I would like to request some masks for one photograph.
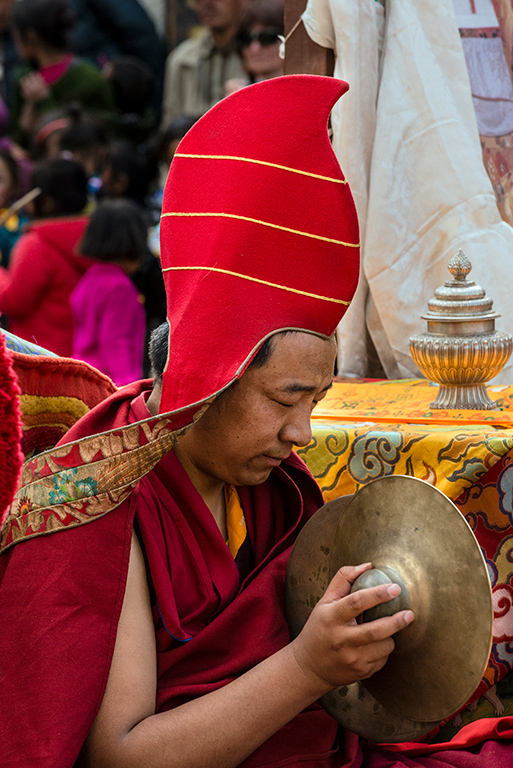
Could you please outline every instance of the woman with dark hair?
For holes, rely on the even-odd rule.
[[[92,182],[90,192],[94,194],[98,188],[98,184],[93,178],[100,170],[107,147],[107,132],[102,121],[98,118],[83,112],[79,104],[75,102],[64,109],[47,113],[39,120],[33,135],[32,148],[32,157],[39,160],[58,157],[75,160],[83,165]]]
[[[112,89],[106,78],[89,63],[79,60],[71,53],[69,40],[74,21],[68,0],[17,0],[12,11],[13,36],[20,55],[26,62],[18,71],[15,78],[14,93],[11,115],[11,134],[16,140],[27,143],[28,137],[41,114],[73,102],[78,102],[84,110],[100,113],[113,111],[114,105]]]
[[[284,28],[284,5],[283,0],[253,0],[247,6],[237,33],[236,42],[243,64],[248,76],[247,81],[235,80],[229,80],[226,84],[226,95],[249,84],[283,75],[283,61],[280,56],[280,38],[283,34]]]
[[[43,161],[35,166],[32,178],[33,186],[42,190],[32,203],[35,220],[14,246],[8,269],[0,268],[0,311],[9,317],[9,330],[21,337],[37,343],[61,356],[72,357],[73,323],[70,301],[71,292],[92,262],[75,252],[89,218],[82,213],[87,202],[87,177],[81,165],[71,160],[57,158]]]
[[[33,187],[41,189],[41,193],[35,198],[32,204],[34,217],[38,219],[51,217],[55,218],[82,213],[87,203],[87,178],[82,165],[75,161],[62,158],[54,158],[40,162],[35,166],[32,176]]]
[[[107,127],[113,136],[140,144],[146,142],[156,126],[156,114],[153,108],[155,87],[155,78],[151,68],[143,61],[133,56],[116,56],[103,67],[103,73],[109,80],[113,89],[116,112],[108,122]]]
[[[126,140],[112,140],[107,150],[103,165],[102,176],[102,195],[112,198],[128,198],[141,207],[145,209],[147,195],[149,194],[151,185],[155,182],[158,172],[157,162],[153,154],[144,148]]]
[[[77,161],[84,167],[89,179],[89,191],[95,193],[101,184],[98,176],[108,147],[108,136],[107,131],[102,121],[90,115],[84,114],[78,105],[73,105],[68,110],[69,125],[61,132],[59,139],[59,150],[60,156]]]

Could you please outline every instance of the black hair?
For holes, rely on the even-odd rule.
[[[117,179],[124,175],[126,179],[126,185],[123,191],[123,196],[143,205],[149,191],[150,186],[157,174],[157,165],[155,160],[142,145],[138,147],[128,141],[119,140],[111,142],[105,161],[105,165],[110,167],[112,178]],[[109,195],[109,190],[105,189],[106,194]]]
[[[69,122],[68,127],[64,128],[60,137],[59,147],[62,152],[68,152],[73,153],[92,149],[98,146],[107,146],[107,134],[106,130],[99,120],[90,116],[83,114],[81,106],[77,103],[69,106],[66,112]]]
[[[147,249],[147,228],[143,214],[139,207],[130,200],[123,199],[103,200],[92,215],[78,249],[82,255],[106,262],[127,261],[137,261],[143,257]]]
[[[172,120],[162,134],[161,143],[167,145],[177,139],[182,139],[199,118],[198,116],[183,115],[179,115]]]
[[[152,370],[152,374],[157,381],[161,381],[167,360],[169,343],[169,324],[167,319],[162,324],[157,327],[151,334],[149,346],[149,356]]]
[[[36,219],[48,215],[47,203],[51,201],[52,207],[50,215],[61,215],[76,214],[82,212],[87,202],[87,177],[82,165],[72,160],[61,158],[53,158],[40,161],[34,166],[32,177],[32,186],[41,188],[42,192],[33,202]]]
[[[69,0],[15,0],[12,11],[12,23],[22,39],[26,39],[29,31],[33,30],[44,45],[59,51],[67,51],[70,47],[70,36],[74,26],[75,18]]]
[[[21,183],[20,170],[18,164],[8,149],[0,149],[0,160],[4,160],[11,178],[11,186],[9,194],[5,203],[5,205],[10,205],[17,198],[21,191],[20,187]]]
[[[283,34],[284,26],[284,4],[283,0],[252,0],[247,5],[242,17],[236,37],[239,38],[253,26],[257,25],[261,25],[265,28],[272,28],[276,29],[278,34]]]
[[[161,380],[165,367],[168,355],[169,333],[169,325],[167,320],[152,332],[150,340],[149,351],[149,355],[153,374],[156,380]],[[293,330],[283,330],[266,339],[261,346],[251,362],[249,367],[261,368],[269,360],[274,349],[275,339],[277,335],[282,336],[297,332]],[[238,380],[231,384],[232,387],[236,384]]]
[[[109,77],[113,87],[116,108],[123,114],[133,114],[143,116],[153,100],[155,84],[152,70],[146,63],[134,56],[116,56],[111,61],[111,73]]]
[[[284,330],[274,334],[265,340],[257,352],[250,365],[257,368],[261,368],[269,360],[274,349],[276,336],[282,337],[286,335],[299,332],[294,330]]]
[[[257,352],[251,363],[251,365],[257,368],[261,368],[269,359],[272,353],[274,346],[274,335],[265,340]]]
[[[169,145],[176,140],[181,140],[199,118],[199,116],[179,115],[173,119],[161,133],[155,138],[154,147],[159,157],[166,162],[168,161],[167,153]]]

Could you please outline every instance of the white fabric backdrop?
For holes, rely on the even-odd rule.
[[[470,86],[452,0],[386,0],[385,19],[382,6],[373,0],[309,0],[303,19],[310,37],[321,46],[334,48],[336,56],[335,75],[350,82],[351,89],[333,110],[334,148],[352,188],[360,220],[362,244],[362,280],[356,297],[339,330],[339,374],[360,376],[366,373],[365,323],[389,378],[417,376],[418,372],[409,355],[409,336],[426,331],[426,323],[420,317],[437,287],[450,277],[446,264],[461,247],[474,265],[471,276],[494,300],[494,309],[502,315],[495,327],[513,333],[513,229],[501,220],[492,187],[484,168]],[[494,383],[513,383],[513,364],[511,360]]]

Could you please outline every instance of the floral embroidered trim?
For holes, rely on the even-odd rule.
[[[140,481],[172,447],[188,427],[173,432],[168,418],[160,416],[77,441],[39,455],[23,465],[21,484],[0,533],[0,553],[23,540],[87,523],[108,513],[124,501]]]

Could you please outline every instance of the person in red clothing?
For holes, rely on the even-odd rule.
[[[59,158],[42,161],[33,171],[33,186],[41,188],[41,193],[34,201],[34,221],[16,244],[8,269],[0,268],[0,312],[8,316],[9,330],[22,338],[35,342],[61,356],[71,357],[73,344],[73,322],[70,304],[70,295],[81,277],[93,262],[77,253],[76,247],[88,222],[88,217],[82,214],[87,202],[87,178],[82,166],[73,161]]]

